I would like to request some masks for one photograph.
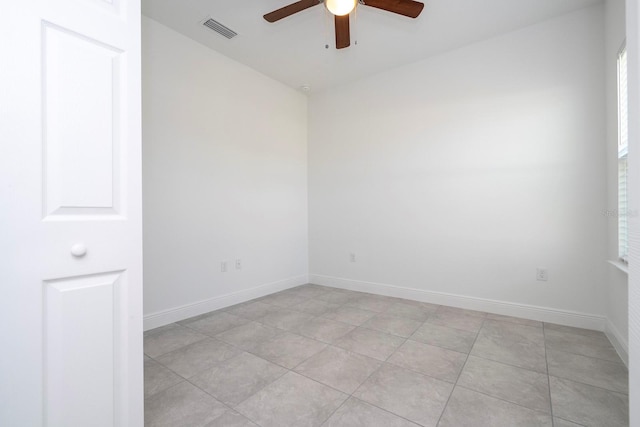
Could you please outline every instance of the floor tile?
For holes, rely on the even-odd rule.
[[[628,426],[628,372],[603,332],[599,332],[367,293],[307,284],[144,332],[145,400],[146,425],[221,427],[296,426],[349,427],[484,426],[551,426],[551,408],[555,427]]]
[[[176,323],[183,326],[189,323],[192,323],[206,318],[219,313],[226,311],[226,307],[225,309],[221,309],[207,312],[199,315],[193,316],[189,318],[181,320],[177,322]]]
[[[151,335],[157,334],[163,332],[180,327],[178,323],[171,323],[166,325],[156,328],[150,330],[144,331],[143,335],[145,338]]]
[[[616,351],[608,340],[605,335],[600,336],[594,335],[579,335],[571,333],[551,330],[545,330],[545,342],[548,349],[557,350],[597,358],[614,362],[622,363]]]
[[[595,336],[600,337],[604,336],[604,332],[593,330],[567,326],[549,323],[544,322],[544,326],[545,330],[552,330],[556,331],[569,333],[586,336]]]
[[[477,333],[433,324],[427,322],[421,326],[411,335],[410,339],[428,344],[437,346],[460,352],[466,353],[470,352],[477,335]]]
[[[216,336],[216,338],[246,351],[252,349],[261,343],[275,337],[283,332],[281,330],[255,322],[251,322],[224,332]]]
[[[230,410],[210,423],[205,426],[207,427],[260,427],[242,415],[234,411]]]
[[[347,399],[347,395],[312,380],[290,371],[279,379],[237,406],[238,411],[263,427],[282,427],[286,426],[307,427],[318,427]]]
[[[395,316],[404,317],[422,322],[423,322],[436,310],[430,310],[418,305],[413,305],[402,303],[396,303],[391,306],[385,311],[386,314],[395,315]]]
[[[539,372],[546,373],[546,364],[543,331],[539,328],[519,325],[502,322],[487,320],[480,331],[470,354],[492,360]]]
[[[548,377],[544,374],[488,360],[470,356],[458,380],[457,385],[517,404],[529,408],[547,413],[551,411],[549,392]]]
[[[426,426],[435,426],[443,410],[453,388],[452,384],[385,363],[381,368],[368,379],[353,395],[355,397],[414,422]]]
[[[435,378],[454,383],[456,380],[467,358],[467,354],[457,352],[439,347],[429,345],[414,341],[408,340],[388,359],[388,363],[425,374]]]
[[[393,316],[385,313],[382,313],[375,316],[363,324],[362,327],[372,329],[406,338],[413,334],[417,328],[421,326],[422,322],[402,317]]]
[[[547,349],[547,356],[549,375],[567,379],[627,394],[629,389],[628,382],[628,372],[625,366],[621,363],[617,363],[589,357],[558,351]]]
[[[553,419],[554,427],[585,427],[581,425],[574,423],[555,417]]]
[[[406,301],[408,300],[401,298],[397,297],[387,296],[375,294],[368,294],[378,298],[385,299],[389,301],[393,304],[400,303],[406,304]]]
[[[322,427],[419,427],[418,425],[357,399],[352,397],[339,408]]]
[[[260,322],[273,327],[294,332],[298,329],[301,324],[314,318],[314,316],[289,309],[282,309],[278,311],[271,313],[259,319]]]
[[[380,313],[386,310],[392,306],[396,302],[388,298],[378,296],[368,295],[360,296],[352,300],[347,303],[348,305],[363,309]]]
[[[307,298],[300,297],[295,295],[289,294],[285,292],[273,294],[262,298],[258,300],[260,302],[284,308],[290,307],[301,303],[307,300]]]
[[[492,320],[501,321],[527,326],[538,327],[542,328],[544,323],[537,321],[516,317],[494,314],[488,313],[486,319]]]
[[[298,289],[314,289],[323,291],[327,292],[328,291],[336,290],[336,288],[324,285],[313,284],[311,283],[306,283],[308,284],[301,285],[295,288]]]
[[[239,354],[240,350],[216,339],[207,338],[158,357],[157,361],[169,368],[183,377],[188,378],[202,371]]]
[[[380,367],[381,362],[371,358],[331,346],[310,358],[295,368],[295,371],[303,375],[348,394],[353,393],[374,371]]]
[[[469,314],[463,311],[455,311],[441,310],[439,309],[428,318],[427,323],[459,329],[477,333],[484,321],[484,317],[473,314]]]
[[[369,295],[363,292],[355,291],[341,288],[333,287],[327,287],[325,288],[332,292],[341,293],[347,295],[352,295],[350,296],[358,297],[367,295]]]
[[[346,304],[352,301],[356,298],[354,295],[338,292],[332,291],[317,297],[318,300],[320,300],[331,303],[342,304]]]
[[[144,362],[144,394],[145,398],[175,385],[183,380],[181,377],[152,359],[150,359]]]
[[[320,316],[328,312],[336,309],[340,307],[340,305],[335,303],[331,303],[320,300],[314,299],[309,299],[302,303],[291,307],[292,310],[294,310],[310,314],[316,316]]]
[[[310,320],[299,325],[296,332],[302,335],[327,343],[332,343],[345,335],[354,329],[355,329],[355,326],[342,323],[324,318],[318,317]]]
[[[435,312],[436,310],[440,309],[441,306],[436,304],[425,302],[414,300],[404,299],[400,299],[400,303],[412,305],[417,306],[419,306],[426,310],[431,312]]]
[[[383,361],[387,359],[398,347],[404,343],[405,339],[401,337],[384,333],[379,331],[363,328],[356,328],[335,342],[334,345],[341,348]]]
[[[256,320],[268,314],[279,310],[279,308],[272,305],[267,304],[259,302],[250,302],[249,304],[245,303],[234,306],[226,310],[228,313],[245,318],[252,320]]]
[[[250,322],[251,320],[241,317],[223,311],[221,312],[217,312],[211,315],[201,319],[183,324],[183,325],[206,335],[213,336],[230,329]]]
[[[343,305],[336,309],[323,314],[322,317],[356,326],[360,326],[368,320],[375,316],[377,313],[369,310],[365,310],[347,305]]]
[[[439,309],[440,309],[441,305],[425,302],[418,302],[419,304],[425,308],[430,310],[431,311],[435,311]]]
[[[277,336],[272,339],[261,343],[252,349],[252,353],[267,360],[289,369],[292,369],[310,357],[324,349],[327,344],[305,337],[287,332]]]
[[[227,407],[200,389],[185,381],[156,394],[145,400],[144,414],[146,427],[169,427],[182,426],[199,427],[205,425],[227,411]]]
[[[488,313],[480,311],[465,309],[456,307],[444,306],[440,306],[437,311],[440,313],[446,313],[462,315],[467,316],[472,316],[485,318]]]
[[[286,369],[248,353],[241,354],[195,376],[190,381],[224,403],[233,406],[238,404],[284,374]]]
[[[609,391],[599,388],[551,376],[550,380],[551,396],[554,415],[563,419],[587,426],[627,427],[629,423],[628,395]]]
[[[290,289],[286,291],[287,294],[292,295],[303,298],[317,298],[322,296],[331,291],[325,288],[306,287],[302,286],[303,287],[298,287]]]
[[[144,353],[153,358],[154,358],[187,345],[207,338],[207,336],[177,324],[176,326],[148,336],[144,338]]]
[[[528,427],[532,426],[553,427],[551,416],[541,412],[536,411],[457,386],[453,392],[440,421],[437,427]]]

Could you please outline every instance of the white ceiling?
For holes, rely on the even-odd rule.
[[[143,0],[143,14],[227,56],[259,71],[293,88],[309,85],[314,92],[408,63],[545,20],[602,1],[598,0],[424,0],[426,6],[417,20],[365,6],[359,6],[351,18],[351,48],[335,50],[333,19],[321,4],[271,24],[265,21],[262,16],[295,0]],[[211,17],[237,32],[238,36],[229,40],[202,26],[201,22],[207,17]]]

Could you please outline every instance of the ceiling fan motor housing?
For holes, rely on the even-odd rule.
[[[272,23],[322,3],[324,3],[326,8],[334,15],[336,39],[336,48],[341,49],[350,46],[349,13],[354,10],[358,3],[371,7],[402,15],[411,18],[417,18],[424,8],[424,4],[414,0],[300,0],[296,2],[288,5],[264,15],[265,20]]]
[[[356,6],[358,0],[325,0],[325,6],[333,15],[338,16],[344,16],[349,14]]]

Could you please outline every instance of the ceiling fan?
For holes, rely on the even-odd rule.
[[[336,49],[342,49],[350,46],[349,14],[355,9],[357,3],[391,12],[412,18],[418,17],[423,10],[424,4],[420,2],[412,0],[300,0],[264,15],[265,20],[272,23],[289,16],[304,10],[318,5],[324,3],[326,7],[334,16],[335,25],[336,45]]]

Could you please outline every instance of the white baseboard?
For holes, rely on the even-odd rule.
[[[613,324],[609,319],[607,319],[605,333],[612,344],[616,350],[618,354],[626,366],[628,367],[628,362],[629,358],[628,353],[628,341]]]
[[[601,331],[605,331],[607,320],[605,316],[596,315],[516,303],[465,296],[396,286],[392,285],[354,280],[314,274],[309,274],[309,283],[344,289],[426,302],[430,303],[517,317],[569,326]]]
[[[302,275],[266,284],[204,300],[158,312],[152,313],[144,316],[144,331],[149,330],[195,316],[244,302],[253,299],[301,285],[305,284],[309,282],[307,275]]]

